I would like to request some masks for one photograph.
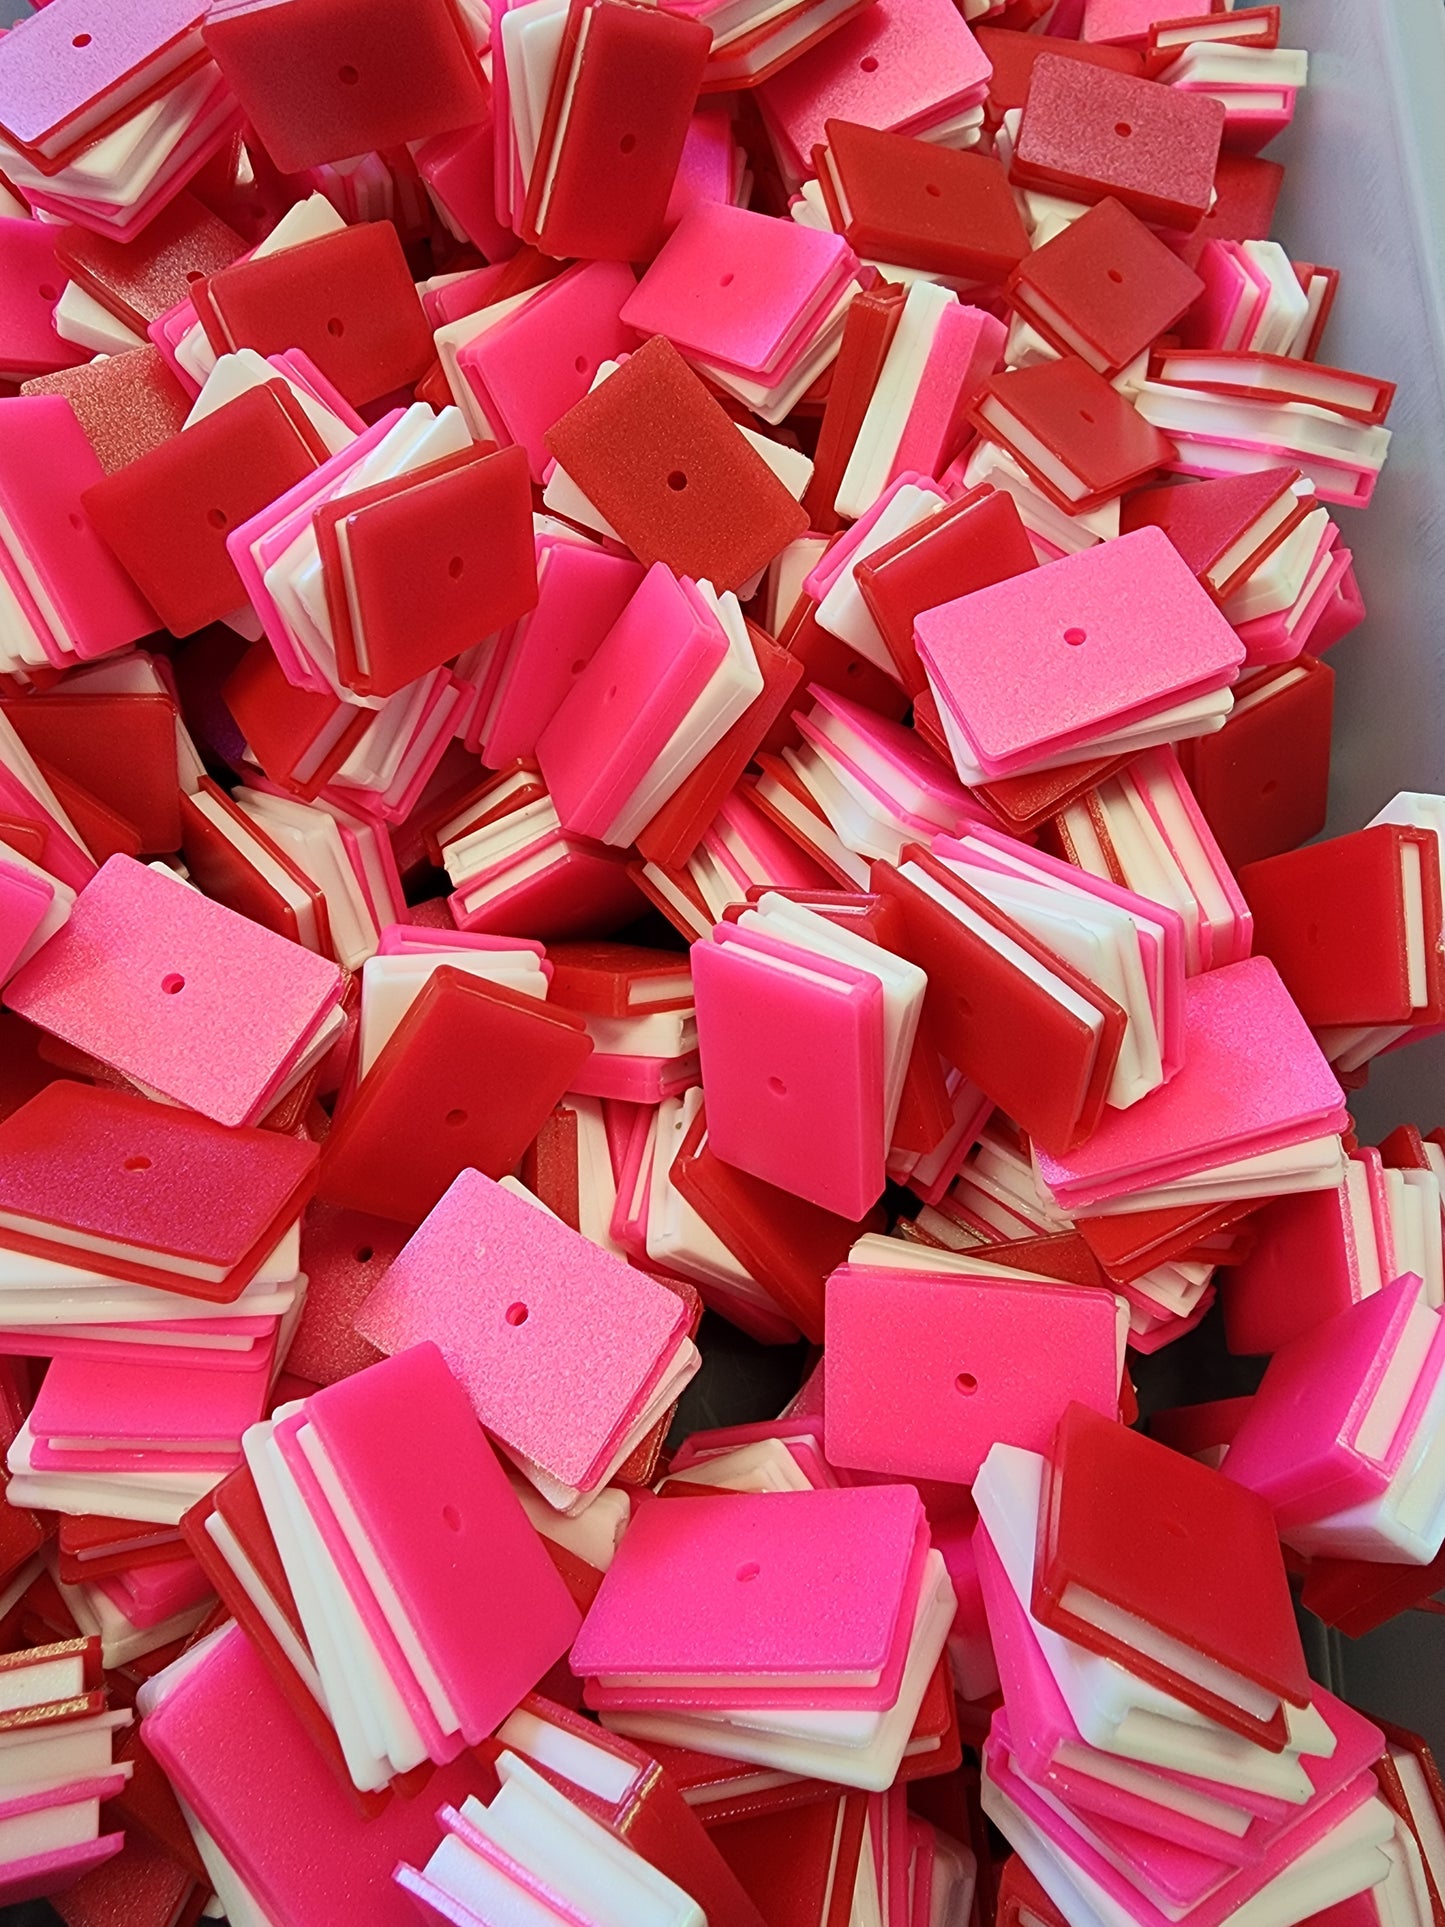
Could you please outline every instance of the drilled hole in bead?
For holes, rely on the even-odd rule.
[[[464,570],[464,559],[460,556],[453,556],[448,565],[448,574],[453,581],[460,578]]]
[[[862,674],[863,668],[862,662],[857,658],[849,660],[846,666],[845,673],[850,676],[856,677]]]
[[[86,47],[92,43],[92,36],[88,33],[81,33],[72,38],[72,46],[78,49]]]
[[[587,666],[587,659],[579,659],[574,661],[571,667],[571,672],[573,676],[580,674]]]
[[[588,364],[586,356],[578,355],[574,362],[574,369],[577,374],[585,376],[588,372]]]
[[[866,73],[872,73],[877,71],[879,63],[876,57],[870,55],[863,58],[860,62],[860,70]]]
[[[1121,138],[1126,138],[1131,136],[1133,132],[1132,125],[1122,121],[1115,124],[1114,132]]]
[[[454,1506],[449,1504],[442,1507],[441,1515],[443,1522],[449,1530],[455,1533],[460,1532],[462,1523],[460,1514]]]
[[[937,184],[929,183],[925,187],[925,193],[931,198],[940,198],[942,194],[942,189]]]
[[[38,292],[41,299],[49,303],[53,303],[59,299],[59,291],[49,283],[40,285]]]
[[[616,699],[619,693],[619,685],[613,685],[608,690],[604,700],[610,702]]]
[[[734,272],[730,271],[722,276],[719,283],[720,288],[725,289],[731,285],[735,278]]]
[[[977,1392],[978,1386],[978,1380],[974,1374],[967,1372],[962,1372],[955,1378],[955,1387],[960,1394],[970,1396]]]
[[[780,1097],[787,1095],[787,1087],[781,1078],[774,1076],[770,1076],[767,1081],[769,1091]]]
[[[1095,419],[1092,414],[1084,410],[1080,410],[1080,419],[1085,423],[1091,426],[1095,425]]]
[[[1124,277],[1120,271],[1114,268],[1107,269],[1107,277],[1114,285],[1122,285]]]
[[[688,479],[685,473],[679,470],[670,472],[667,478],[667,485],[673,492],[680,492],[686,488]]]
[[[736,1574],[737,1581],[745,1583],[750,1582],[760,1575],[760,1566],[755,1562],[747,1562],[738,1568]]]
[[[370,1263],[375,1256],[374,1248],[368,1245],[364,1245],[356,1249],[355,1258],[358,1263],[365,1264]]]
[[[1263,785],[1260,793],[1262,798],[1266,798],[1271,796],[1279,789],[1278,780],[1272,778]]]
[[[185,988],[185,978],[178,973],[170,973],[162,979],[161,987],[163,992],[168,995],[176,995]]]
[[[529,1315],[528,1308],[525,1303],[515,1302],[507,1308],[505,1315],[506,1322],[511,1326],[516,1327],[522,1325],[527,1319]]]
[[[1083,646],[1087,639],[1087,632],[1081,628],[1072,627],[1065,630],[1063,640],[1068,646],[1075,647]]]
[[[222,529],[226,527],[228,518],[225,511],[218,507],[212,507],[207,513],[207,522],[216,529]]]
[[[133,1174],[139,1174],[151,1169],[151,1161],[147,1156],[137,1155],[126,1159],[122,1168],[127,1172]]]
[[[636,135],[628,134],[623,137],[620,143],[620,151],[624,154],[630,154],[636,147]]]
[[[205,278],[204,271],[193,269],[186,271],[185,278],[188,283],[193,283],[201,280]]]
[[[79,512],[71,511],[68,516],[69,523],[72,529],[78,532],[85,527],[84,519]]]
[[[338,73],[339,81],[348,86],[357,84],[359,77],[358,69],[348,64],[341,67]]]
[[[344,332],[344,324],[341,318],[332,316],[326,323],[326,328],[329,335],[334,338],[340,338]]]
[[[457,1128],[466,1123],[468,1114],[464,1109],[457,1108],[448,1111],[445,1116],[445,1122],[448,1127]]]

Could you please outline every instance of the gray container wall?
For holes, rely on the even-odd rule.
[[[1445,791],[1445,9],[1439,0],[1283,0],[1283,41],[1310,51],[1310,74],[1293,127],[1268,151],[1289,166],[1275,232],[1294,256],[1342,270],[1339,303],[1324,344],[1325,360],[1396,380],[1400,391],[1390,421],[1396,440],[1370,509],[1337,511],[1343,539],[1354,551],[1370,619],[1329,657],[1339,679],[1329,831],[1337,834],[1363,825],[1399,789]],[[1445,1618],[1411,1611],[1362,1641],[1349,1642],[1313,1623],[1309,1633],[1311,1669],[1323,1682],[1357,1705],[1422,1731],[1445,1758]],[[1445,1122],[1444,1036],[1380,1059],[1352,1105],[1363,1139],[1375,1142],[1401,1120],[1428,1128]]]

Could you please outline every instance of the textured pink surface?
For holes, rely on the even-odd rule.
[[[894,1635],[882,1665],[867,1685],[863,1668],[850,1677],[843,1671],[787,1677],[780,1668],[747,1673],[713,1684],[702,1674],[677,1685],[664,1674],[660,1679],[623,1678],[621,1683],[608,1678],[592,1678],[585,1689],[585,1703],[595,1710],[680,1710],[723,1712],[745,1705],[757,1709],[883,1712],[897,1703],[909,1654],[930,1541],[926,1518],[920,1515],[911,1561],[901,1587],[902,1602]]]
[[[57,0],[7,33],[0,45],[0,126],[23,143],[37,141],[58,124],[116,86],[189,29],[198,29],[206,8],[199,0],[141,0],[117,10],[102,0]]]
[[[343,977],[337,966],[127,856],[113,856],[80,895],[68,924],[10,983],[4,1000],[30,1021],[110,1064],[133,1080],[229,1126],[255,1121],[280,1075],[295,1058],[341,993]]]
[[[682,582],[664,563],[655,563],[538,739],[537,758],[564,830],[603,838],[723,661],[728,646],[717,620],[702,617]]]
[[[30,1417],[37,1439],[132,1440],[141,1448],[151,1443],[183,1445],[193,1441],[239,1441],[242,1431],[261,1416],[267,1392],[267,1374],[257,1370],[225,1371],[190,1370],[167,1365],[118,1364],[67,1355],[52,1362]]]
[[[1360,1299],[1363,1282],[1345,1181],[1334,1188],[1284,1197],[1265,1205],[1253,1221],[1259,1237],[1240,1265],[1231,1267],[1223,1296],[1225,1325],[1230,1351],[1248,1355],[1268,1354]],[[1365,1166],[1373,1192],[1377,1177]],[[1358,1151],[1351,1162],[1361,1162]]]
[[[1178,20],[1182,17],[1174,11],[1178,0],[1087,0],[1080,37],[1087,42],[1142,43],[1146,40],[1149,27],[1158,21]],[[1200,12],[1210,11],[1209,6],[1201,4]]]
[[[0,983],[4,979],[42,922],[54,898],[55,891],[48,879],[7,862],[0,856]]]
[[[153,1365],[160,1362],[196,1370],[268,1369],[275,1350],[272,1340],[277,1322],[273,1317],[246,1320],[212,1319],[147,1321],[143,1324],[100,1328],[108,1333],[124,1331],[127,1337],[76,1335],[62,1324],[13,1325],[0,1328],[0,1355],[24,1357],[58,1357],[68,1354],[114,1365]],[[244,1349],[232,1350],[206,1346],[198,1341],[211,1336],[222,1338],[239,1334],[246,1342]]]
[[[518,757],[531,755],[544,728],[572,684],[643,581],[642,567],[629,557],[609,554],[571,540],[545,537],[538,541],[538,601],[535,610],[516,626],[504,688],[482,743],[488,766],[502,768]]]
[[[1336,638],[1320,639],[1319,628],[1351,569],[1353,560],[1352,552],[1338,545],[1338,531],[1331,525],[1322,541],[1317,557],[1329,555],[1326,570],[1303,608],[1241,623],[1237,632],[1246,648],[1245,670],[1266,664],[1291,661],[1307,649],[1313,655],[1321,654]],[[1341,634],[1347,634],[1355,623],[1349,622]]]
[[[947,838],[933,847],[942,859],[980,862],[1005,874],[1020,874],[1020,860],[1043,881],[1053,879],[1160,927],[1159,937],[1138,929],[1138,939],[1148,978],[1153,1018],[1159,1033],[1165,1077],[1172,1078],[1182,1061],[1183,1011],[1185,971],[1185,934],[1182,914],[1104,878],[1099,878],[1041,850],[1024,847],[1008,836],[985,825],[970,825],[958,839]],[[1155,995],[1155,970],[1164,979],[1158,999]]]
[[[102,1575],[96,1582],[102,1593],[139,1629],[149,1629],[213,1596],[211,1583],[196,1561],[188,1556],[112,1575]]]
[[[445,1734],[427,1700],[424,1691],[359,1562],[357,1552],[332,1507],[306,1449],[306,1442],[316,1449],[302,1412],[275,1423],[272,1440],[296,1485],[298,1496],[322,1542],[323,1556],[330,1562],[343,1589],[350,1597],[379,1662],[418,1729],[422,1746],[432,1762],[443,1763],[457,1758],[463,1743],[459,1733]]]
[[[1076,1816],[1094,1835],[1101,1847],[1118,1855],[1142,1883],[1148,1883],[1171,1903],[1171,1908],[1190,1908],[1204,1903],[1224,1879],[1240,1877],[1235,1870],[1241,1865],[1237,1857],[1225,1858],[1159,1836],[1153,1826],[1145,1823],[1142,1827],[1133,1820],[1086,1810]],[[1368,1789],[1371,1776],[1364,1771],[1367,1761],[1356,1767],[1357,1790]],[[1292,1845],[1283,1854],[1283,1864],[1291,1864],[1295,1856]]]
[[[114,1857],[126,1842],[124,1832],[111,1832],[91,1841],[13,1862],[0,1869],[0,1905],[17,1905],[24,1901],[62,1893],[84,1874]]]
[[[1110,1899],[1142,1927],[1162,1927],[1171,1917],[1144,1897],[1134,1883],[1101,1855],[1058,1810],[1046,1804],[1011,1764],[1013,1744],[1008,1718],[1001,1714],[994,1724],[984,1753],[988,1777],[1062,1853],[1103,1889]],[[1218,1927],[1375,1793],[1377,1784],[1370,1772],[1364,1770],[1342,1788],[1297,1810],[1296,1826],[1284,1830],[1258,1862],[1236,1872],[1188,1914],[1193,1927]]]
[[[645,1402],[686,1332],[687,1310],[673,1294],[478,1172],[464,1171],[412,1238],[356,1319],[357,1330],[389,1354],[429,1338],[439,1346],[487,1431],[567,1484],[582,1489]]]
[[[640,913],[645,905],[616,853],[555,834],[468,880],[447,900],[459,929],[525,935],[541,932],[548,938],[576,937],[599,929],[614,930]],[[546,867],[523,875],[524,866],[545,847],[550,855]]]
[[[877,979],[849,964],[836,962],[763,933],[720,923],[709,940],[693,944],[692,956],[703,1079],[707,1093],[710,1148],[720,1158],[769,1183],[855,1221],[864,1215],[883,1191],[886,1148],[883,1135],[883,996]],[[801,967],[826,981],[807,981],[795,973]]]
[[[0,1210],[36,1219],[43,1228],[34,1235],[63,1243],[69,1230],[138,1248],[136,1264],[117,1261],[120,1276],[145,1268],[146,1251],[166,1253],[233,1271],[254,1253],[253,1272],[284,1231],[283,1212],[299,1208],[301,1187],[314,1175],[318,1156],[315,1144],[253,1129],[234,1134],[194,1114],[117,1092],[58,1079],[0,1125]],[[194,1281],[170,1273],[167,1283],[183,1292],[194,1289]],[[200,1286],[200,1296],[227,1296],[212,1284]],[[233,1299],[248,1281],[249,1273],[234,1280]]]
[[[947,307],[941,315],[889,474],[896,477],[913,468],[934,476],[940,474],[962,446],[968,430],[958,427],[963,408],[975,398],[985,381],[1002,363],[1007,333],[1001,320],[969,304]]]
[[[756,90],[769,129],[783,137],[788,157],[801,175],[810,174],[812,146],[825,141],[824,121],[833,118],[879,129],[906,132],[959,112],[981,96],[993,68],[951,0],[876,0],[868,7]]]
[[[241,131],[241,115],[219,74],[197,109],[185,137],[176,144],[171,158],[161,170],[155,186],[125,215],[111,205],[90,201],[87,209],[94,217],[91,225],[122,244],[130,242],[176,197],[200,168]],[[24,196],[36,214],[51,214],[68,223],[79,211],[76,201],[30,188]]]
[[[1212,916],[1202,903],[1199,912],[1199,943],[1203,969],[1210,970],[1246,959],[1252,952],[1253,916],[1183,773],[1176,748],[1167,744],[1146,750],[1135,756],[1117,781],[1126,789],[1132,788],[1145,807],[1154,831],[1188,870],[1197,859],[1188,849],[1191,837],[1226,905],[1224,917]],[[1186,827],[1182,836],[1170,829],[1168,805],[1183,817]]]
[[[7,542],[21,547],[70,634],[77,654],[83,659],[103,655],[160,627],[154,614],[80,507],[81,492],[104,478],[100,462],[70,405],[61,395],[16,396],[5,416],[5,435],[0,444],[0,512],[8,523]],[[38,26],[53,14],[53,6],[33,18]],[[11,46],[18,36],[12,33],[0,40],[0,49]]]
[[[265,588],[264,573],[310,525],[313,512],[331,498],[352,469],[378,446],[403,417],[403,409],[391,410],[334,456],[244,524],[228,532],[225,545],[286,678],[294,686],[324,695],[331,689],[310,659],[299,649],[276,602]]]
[[[1146,222],[1191,230],[1210,206],[1225,114],[1221,101],[1048,53],[1035,63],[1010,175],[1015,184],[1062,184],[1069,198],[1095,202],[1111,192]]]
[[[971,1483],[994,1441],[1044,1452],[1068,1403],[1081,1402],[1107,1417],[1117,1416],[1119,1378],[1116,1309],[1112,1293],[1083,1287],[920,1275],[844,1265],[829,1278],[826,1290],[826,1451],[834,1466]]]
[[[1424,1285],[1414,1274],[1404,1274],[1377,1292],[1289,1341],[1275,1354],[1226,1457],[1226,1476],[1266,1497],[1282,1524],[1320,1518],[1380,1496],[1398,1469],[1413,1439],[1445,1354],[1445,1319],[1434,1313],[1431,1348],[1393,1439],[1379,1455],[1363,1453],[1357,1442],[1359,1429],[1399,1347],[1408,1317],[1424,1297]]]
[[[83,350],[59,337],[54,329],[53,298],[68,278],[56,260],[57,231],[53,226],[26,219],[0,217],[0,354],[13,379],[70,367],[87,359]]]
[[[38,1471],[77,1475],[125,1476],[131,1473],[187,1473],[210,1474],[214,1481],[235,1469],[242,1459],[239,1444],[221,1451],[189,1452],[170,1445],[119,1450],[60,1450],[38,1437],[30,1449],[30,1463]]]
[[[1237,1866],[1250,1865],[1297,1816],[1300,1809],[1277,1802],[1271,1815],[1254,1817],[1243,1836],[1229,1834],[1148,1797],[1150,1783],[1177,1802],[1182,1793],[1207,1791],[1203,1783],[1165,1769],[1143,1768],[1134,1789],[1119,1788],[1088,1774],[1089,1757],[1094,1751],[1081,1738],[1046,1661],[1035,1630],[1013,1592],[987,1530],[980,1525],[975,1537],[979,1571],[1007,1703],[1013,1709],[1019,1761],[1027,1774],[1070,1802],[1088,1825],[1102,1816],[1158,1831],[1163,1837]],[[1301,1763],[1317,1798],[1335,1793],[1379,1755],[1379,1729],[1319,1688],[1313,1703],[1339,1741],[1330,1760],[1308,1755]],[[1065,1746],[1075,1750],[1073,1766],[1058,1766],[1054,1755]],[[1109,1755],[1099,1755],[1100,1769],[1110,1772]],[[1232,1790],[1219,1788],[1227,1804]]]
[[[1237,329],[1234,340],[1251,341],[1272,289],[1269,278],[1244,254],[1241,243],[1230,241],[1206,241],[1195,269],[1205,285],[1205,292],[1179,328],[1190,347],[1222,348],[1229,345],[1231,330]]]
[[[413,1903],[412,1923],[418,1916],[426,1923],[442,1922],[445,1927],[487,1927],[487,1923],[471,1909],[431,1882],[416,1868],[405,1863],[398,1863],[394,1876],[398,1889],[409,1895]]]
[[[414,151],[420,175],[460,227],[474,243],[485,260],[501,262],[516,250],[516,236],[497,219],[495,204],[496,172],[494,130],[490,113],[486,119],[453,133],[431,137]]]
[[[0,812],[36,825],[43,838],[41,854],[47,872],[77,891],[96,873],[97,866],[87,850],[59,822],[52,810],[38,798],[33,785],[41,781],[16,739],[0,738]],[[13,589],[14,569],[7,559],[6,566],[0,566],[0,574]]]
[[[490,1793],[490,1772],[470,1753],[432,1775],[422,1798],[392,1800],[379,1815],[363,1818],[350,1791],[302,1726],[245,1634],[233,1626],[144,1722],[144,1740],[270,1918],[323,1927],[416,1927],[416,1910],[390,1877],[398,1859],[424,1862],[437,1843],[436,1807]]]
[[[852,251],[841,237],[729,205],[707,202],[690,209],[622,309],[623,320],[640,336],[666,335],[681,351],[758,374],[771,373],[787,361],[800,324],[809,316],[821,319],[826,300],[841,292],[840,282],[856,264]]]
[[[618,316],[637,283],[627,264],[601,260],[579,265],[559,276],[507,319],[458,351],[457,363],[469,385],[483,398],[487,414],[527,451],[533,482],[540,482],[548,457],[542,437],[555,421],[587,393],[600,364],[627,352],[635,343]]]
[[[1049,1766],[1056,1751],[1063,1744],[1081,1744],[1081,1738],[1040,1645],[1037,1629],[1013,1589],[986,1526],[980,1521],[973,1535],[973,1548],[1001,1683],[1009,1703],[1020,1713],[1021,1747],[1029,1771],[1038,1776]]]
[[[806,736],[811,733],[829,745],[831,752],[851,767],[857,767],[860,747],[895,768],[906,786],[898,794],[905,797],[909,789],[921,790],[929,803],[948,817],[971,813],[970,799],[954,775],[914,729],[886,718],[816,683],[806,691],[814,707],[800,718]],[[863,778],[875,787],[879,779],[869,775]]]
[[[1230,627],[1161,530],[1149,527],[924,612],[916,619],[915,636],[939,693],[946,696],[986,769],[1006,768],[1031,755],[1083,744],[1122,721],[1233,681],[1245,653]]]
[[[668,232],[693,205],[703,202],[727,202],[731,199],[735,170],[731,115],[727,107],[700,102],[691,118],[667,210],[665,225]]]
[[[415,919],[412,923],[393,923],[382,930],[378,946],[378,955],[428,955],[455,950],[476,952],[529,950],[542,963],[545,958],[545,946],[537,941],[472,934],[424,924],[420,919],[421,904],[407,907],[407,914]]]
[[[673,1058],[605,1053],[597,1051],[574,1076],[570,1093],[638,1104],[653,1105],[699,1082],[699,1060],[696,1052]]]
[[[170,1927],[185,1914],[179,1911],[193,1898],[196,1884],[190,1871],[144,1834],[134,1828],[125,1836],[123,1852],[85,1876],[69,1891],[67,1901],[68,1927]]]
[[[578,1613],[545,1548],[476,1424],[465,1394],[434,1345],[423,1344],[311,1397],[305,1415],[346,1494],[360,1529],[385,1568],[401,1604],[462,1722],[469,1744],[482,1740],[563,1654],[577,1629]]]
[[[884,1666],[901,1630],[906,1641],[914,1599],[906,1596],[923,1509],[915,1491],[906,1484],[647,1502],[636,1512],[572,1650],[571,1667],[577,1675],[759,1675],[816,1675],[824,1688],[829,1674],[873,1671]]]
[[[353,1318],[406,1241],[407,1228],[394,1222],[318,1201],[309,1206],[302,1224],[302,1268],[308,1279],[305,1305],[287,1356],[288,1369],[320,1386],[330,1384],[378,1361],[378,1351],[354,1331]]]
[[[1184,1063],[1176,1078],[1125,1111],[1106,1110],[1100,1128],[1085,1143],[1061,1159],[1036,1149],[1037,1164],[1047,1186],[1079,1202],[1169,1180],[1257,1151],[1277,1148],[1344,1128],[1344,1094],[1270,961],[1253,958],[1190,978],[1185,985]]]

